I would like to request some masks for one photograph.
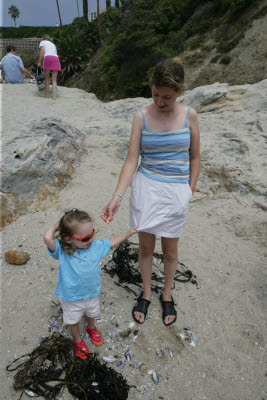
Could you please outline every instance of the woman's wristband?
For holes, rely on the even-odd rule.
[[[118,193],[113,193],[113,195],[117,195],[118,196],[122,199],[124,198],[124,196]]]

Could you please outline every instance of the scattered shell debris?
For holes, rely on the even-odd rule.
[[[188,327],[184,327],[183,330],[179,331],[177,334],[178,340],[184,344],[187,343],[192,346],[194,347],[195,346],[195,342],[197,339],[196,335],[190,330],[192,329]]]

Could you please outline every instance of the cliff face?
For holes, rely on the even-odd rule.
[[[258,7],[244,15],[242,19],[235,21],[230,25],[225,25],[223,20],[218,22],[219,27],[205,34],[199,45],[196,49],[191,49],[194,42],[200,39],[199,37],[190,38],[186,44],[184,51],[179,55],[185,64],[187,72],[187,90],[200,86],[217,82],[225,82],[233,85],[259,82],[267,77],[266,65],[267,63],[267,1],[262,1]],[[217,35],[221,35],[220,42],[216,41]]]
[[[183,50],[179,51],[181,44],[176,43],[176,50],[167,56],[177,56],[181,58],[186,70],[186,89],[189,90],[199,86],[210,84],[217,82],[228,83],[232,85],[251,84],[259,82],[267,77],[266,67],[267,49],[266,41],[267,35],[267,0],[261,0],[253,6],[243,11],[233,20],[229,12],[212,20],[207,17],[207,8],[210,7],[210,2],[205,2],[202,6],[197,8],[194,13],[187,22],[187,26],[194,27],[195,35],[190,37],[182,44]],[[74,76],[65,83],[66,87],[77,87],[96,94],[99,99],[108,101],[120,98],[141,96],[145,97],[151,95],[149,90],[144,91],[140,95],[140,88],[133,96],[127,92],[127,86],[133,85],[134,78],[140,83],[147,72],[142,64],[136,66],[135,78],[131,77],[123,83],[118,91],[115,86],[109,82],[109,75],[96,74],[99,64],[103,63],[103,56],[106,46],[102,46],[90,61],[85,69]],[[122,61],[120,74],[114,80],[120,81],[125,67]],[[156,63],[149,56],[146,61],[151,67]],[[178,36],[186,29],[181,25],[181,30],[173,33]],[[212,28],[203,30],[201,26],[209,23]],[[124,59],[129,56],[125,49]],[[166,35],[166,44],[169,39]]]

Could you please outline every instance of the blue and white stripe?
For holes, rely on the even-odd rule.
[[[171,131],[159,132],[150,130],[146,125],[143,111],[141,110],[143,117],[143,124],[141,142],[141,149],[140,153],[141,157],[141,163],[138,169],[142,173],[149,178],[166,182],[189,183],[189,159],[190,137],[191,132],[187,122],[189,107],[188,108],[185,122],[179,129]]]

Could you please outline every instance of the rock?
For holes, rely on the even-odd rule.
[[[21,251],[9,250],[5,252],[5,256],[6,260],[9,264],[19,265],[24,264],[29,260],[30,256],[27,252]]]
[[[222,84],[218,83],[218,82],[208,86],[199,87],[192,90],[188,91],[181,97],[178,100],[190,106],[194,107],[197,111],[201,111],[201,108],[219,100],[227,96],[228,90],[228,83]]]
[[[73,173],[75,165],[81,160],[81,156],[86,153],[84,144],[85,140],[85,134],[61,120],[56,118],[43,118],[36,124],[26,131],[20,132],[4,143],[5,151],[3,155],[3,164],[5,168],[2,174],[1,185],[1,192],[3,193],[4,213],[2,220],[3,225],[10,222],[10,213],[13,209],[13,216],[21,214],[33,200],[38,203],[38,196],[41,197],[41,201],[49,195],[50,188],[58,189],[64,187]]]

